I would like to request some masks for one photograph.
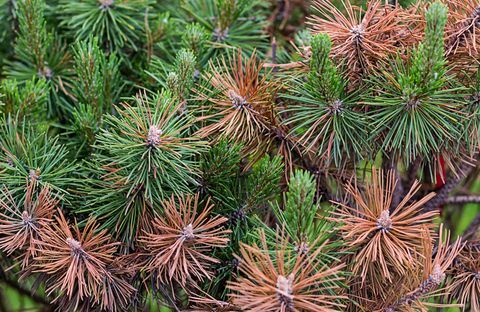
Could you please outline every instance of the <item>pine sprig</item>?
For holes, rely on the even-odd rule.
[[[45,0],[27,0],[19,3],[16,13],[18,20],[19,26],[18,36],[16,37],[14,59],[7,62],[6,71],[7,78],[15,79],[19,82],[30,80],[35,76],[46,81],[48,92],[47,100],[48,100],[47,112],[49,117],[59,117],[63,122],[71,109],[71,99],[69,91],[71,87],[70,79],[72,74],[71,66],[71,57],[62,39],[47,29],[45,13]]]
[[[272,207],[279,226],[288,234],[292,241],[293,248],[298,254],[307,253],[316,248],[313,243],[321,245],[330,240],[335,233],[333,222],[327,219],[328,215],[328,208],[325,210],[315,199],[317,188],[314,178],[309,172],[297,170],[292,175],[288,184],[289,190],[284,194],[283,203],[283,207],[281,207],[280,202],[276,202]],[[333,255],[329,255],[327,251],[333,249],[335,243],[330,243],[328,248],[326,245],[321,255],[326,264],[332,260]]]
[[[345,165],[345,160],[357,160],[368,153],[367,134],[368,129],[366,117],[358,111],[359,92],[348,92],[348,81],[338,72],[337,68],[329,57],[332,44],[327,34],[314,35],[311,41],[311,56],[309,72],[305,75],[294,76],[289,93],[282,95],[293,102],[283,112],[287,117],[284,123],[292,128],[290,135],[297,137],[305,153],[313,152],[325,165],[335,164],[337,166]]]
[[[27,0],[19,3],[17,14],[18,15],[19,31],[15,47],[15,52],[18,58],[31,64],[39,71],[44,67],[48,48],[52,45],[53,37],[47,30],[45,16],[45,1],[41,0]]]
[[[191,50],[182,49],[178,51],[174,60],[171,64],[160,58],[155,56],[152,60],[146,74],[158,85],[167,90],[169,90],[173,97],[178,101],[182,102],[184,109],[187,109],[187,102],[190,98],[190,94],[194,83],[197,60],[196,56]]]
[[[34,182],[43,187],[49,187],[53,192],[62,196],[64,200],[68,202],[72,199],[71,192],[79,182],[75,177],[75,175],[78,169],[78,165],[70,160],[68,151],[65,146],[61,145],[58,137],[51,137],[45,133],[43,134],[26,123],[20,123],[12,118],[1,119],[0,149],[0,179],[5,186],[7,186],[11,193],[14,197],[23,195],[26,181]]]
[[[445,64],[443,42],[444,27],[447,13],[446,9],[441,3],[433,3],[426,13],[427,26],[425,32],[425,39],[412,53],[411,62],[406,64],[398,57],[371,79],[376,93],[366,104],[372,108],[370,116],[373,126],[372,137],[380,141],[381,148],[387,154],[399,155],[407,165],[412,163],[415,158],[420,157],[430,159],[444,150],[450,148],[459,137],[458,123],[462,120],[462,114],[459,110],[463,99],[463,87],[456,87],[448,73]]]
[[[100,49],[97,37],[91,37],[84,41],[78,41],[73,49],[74,67],[76,75],[73,92],[78,103],[85,104],[93,107],[96,112],[100,115],[104,112],[112,112],[112,106],[117,100],[122,88],[119,71],[119,61],[115,54],[111,54],[107,57],[104,52]]]
[[[139,219],[146,221],[145,216],[151,216],[162,200],[173,194],[189,193],[198,183],[198,163],[194,159],[207,148],[206,144],[196,137],[190,137],[188,132],[193,120],[189,116],[181,113],[181,105],[173,101],[170,95],[166,92],[147,96],[142,92],[132,99],[133,105],[123,103],[118,115],[106,115],[106,127],[97,135],[96,139],[93,169],[96,176],[86,191],[93,193],[85,209],[80,210],[94,213],[104,220],[104,227],[115,229],[123,241],[132,242],[142,227]]]
[[[200,161],[200,169],[202,173],[201,175],[199,188],[201,193],[207,194],[213,197],[217,201],[217,205],[221,205],[229,200],[224,197],[230,197],[232,194],[232,188],[235,184],[235,179],[239,177],[240,166],[242,158],[240,153],[242,146],[237,144],[230,143],[226,140],[221,140],[210,148],[208,152],[202,154]]]
[[[100,162],[106,166],[118,169],[127,176],[125,182],[134,185],[144,185],[148,198],[161,198],[168,194],[166,188],[167,184],[174,193],[188,192],[188,183],[196,184],[195,178],[197,167],[193,157],[201,153],[205,148],[205,144],[197,138],[185,136],[192,121],[188,115],[180,115],[181,106],[172,101],[168,93],[155,94],[151,99],[144,94],[134,98],[135,107],[125,104],[118,117],[113,115],[106,115],[106,123],[109,130],[103,130],[97,138],[97,154]],[[132,163],[131,159],[141,159]]]
[[[255,49],[262,53],[264,53],[268,43],[264,30],[265,22],[265,15],[262,14],[262,5],[261,1],[255,0],[242,0],[238,1],[232,0],[187,0],[182,4],[182,8],[186,13],[187,16],[193,17],[196,22],[204,27],[209,32],[209,40],[206,44],[208,48],[206,54],[210,59],[223,54],[230,49],[235,49],[239,48],[247,54],[251,53]],[[257,14],[251,17],[250,13],[255,11]]]
[[[278,124],[275,114],[274,97],[278,87],[277,83],[271,79],[271,71],[263,69],[263,63],[257,60],[257,56],[254,52],[249,58],[245,58],[239,49],[229,60],[222,57],[217,63],[211,62],[209,73],[205,75],[204,79],[206,83],[198,86],[196,91],[198,95],[197,100],[203,104],[198,113],[201,126],[197,133],[203,137],[213,137],[218,140],[224,138],[243,145],[245,155],[251,157],[253,162],[259,159],[264,151],[268,150],[273,141],[272,131]]]
[[[91,37],[84,41],[78,41],[73,48],[73,52],[75,76],[72,82],[72,94],[75,98],[75,106],[72,113],[72,124],[71,129],[77,136],[78,140],[76,140],[71,144],[80,144],[81,147],[77,149],[76,154],[78,156],[87,154],[92,151],[91,145],[95,142],[95,135],[98,133],[103,120],[103,113],[114,113],[113,105],[117,102],[125,84],[121,79],[120,70],[121,62],[114,52],[107,56],[100,48],[96,37]]]
[[[150,5],[152,1],[146,0],[91,0],[76,2],[65,1],[60,2],[61,4],[60,9],[62,13],[60,17],[62,20],[61,25],[67,28],[72,36],[77,39],[84,40],[94,34],[99,38],[100,45],[106,50],[111,52],[116,51],[120,52],[123,48],[129,48],[135,50],[139,49],[139,41],[144,30],[144,15],[145,11]]]
[[[47,86],[45,80],[33,78],[33,79],[25,81],[23,84],[19,84],[16,80],[10,80],[6,79],[1,82],[0,87],[0,100],[4,105],[0,107],[0,111],[5,115],[16,115],[20,120],[27,116],[46,116],[46,112],[45,109],[47,101],[46,93],[47,91]]]

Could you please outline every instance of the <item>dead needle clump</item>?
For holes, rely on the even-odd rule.
[[[288,249],[288,236],[281,232],[277,232],[278,238],[274,251],[268,248],[265,234],[260,230],[260,245],[249,246],[243,243],[240,248],[240,276],[234,281],[230,282],[227,286],[232,292],[230,296],[234,305],[250,311],[341,311],[344,306],[339,300],[345,299],[342,295],[335,295],[331,293],[340,290],[339,282],[344,279],[339,274],[343,265],[333,266],[329,268],[322,264],[317,257],[325,245],[319,246],[316,250],[301,254]]]
[[[149,258],[143,269],[151,276],[156,276],[158,284],[176,281],[185,287],[189,281],[212,279],[211,265],[219,262],[211,255],[214,248],[225,247],[229,241],[226,235],[231,231],[223,229],[223,225],[227,222],[227,218],[209,215],[213,207],[209,200],[202,211],[199,206],[199,194],[173,197],[163,202],[164,214],[160,217],[155,218],[152,223],[153,232],[145,232],[139,240],[146,250]]]
[[[211,61],[210,68],[212,73],[211,77],[207,77],[210,87],[199,87],[196,91],[199,95],[198,100],[206,100],[210,103],[201,109],[209,112],[206,116],[200,117],[200,121],[208,120],[213,121],[199,130],[198,134],[203,137],[213,136],[217,138],[227,138],[233,142],[242,143],[246,154],[258,152],[267,145],[271,139],[271,132],[277,124],[274,108],[274,98],[278,87],[275,81],[269,78],[269,72],[263,68],[263,63],[257,60],[257,56],[254,52],[250,58],[245,58],[240,51],[228,60],[222,59],[215,64]]]
[[[4,251],[9,255],[17,253],[22,261],[22,268],[26,268],[29,263],[36,254],[36,242],[44,225],[52,221],[55,210],[59,200],[53,195],[48,187],[39,187],[34,181],[27,184],[26,193],[23,202],[23,207],[20,207],[15,201],[10,191],[6,188],[0,193],[0,250]]]
[[[403,285],[398,285],[404,289],[396,292],[393,296],[397,296],[397,300],[382,311],[388,312],[393,311],[409,311],[415,309],[423,311],[427,311],[428,299],[444,294],[449,294],[453,289],[450,285],[442,286],[446,278],[446,274],[449,269],[462,249],[464,244],[460,238],[453,242],[450,241],[450,233],[444,230],[441,224],[438,235],[438,245],[435,247],[427,231],[424,236],[422,257],[423,263],[409,272],[410,283]],[[415,282],[415,274],[422,274],[419,279]],[[449,306],[449,304],[441,304],[437,306]]]
[[[65,309],[76,308],[93,300],[109,311],[116,311],[129,304],[129,300],[135,289],[126,282],[115,276],[109,269],[115,261],[114,255],[117,250],[118,243],[111,243],[111,237],[104,231],[99,231],[94,219],[89,219],[81,231],[78,224],[70,225],[65,218],[62,212],[58,210],[58,215],[53,221],[43,226],[39,239],[35,240],[36,254],[33,271],[45,275],[48,295],[56,294],[56,303]]]
[[[448,271],[447,285],[450,287],[451,291],[448,297],[449,303],[455,300],[459,303],[463,305],[463,311],[480,311],[480,246],[478,241],[468,241],[455,260],[453,265]]]
[[[342,1],[343,7],[338,9],[330,0],[315,0],[312,6],[318,14],[310,16],[307,23],[313,33],[325,33],[329,35],[333,44],[331,53],[334,58],[344,63],[350,77],[357,79],[370,72],[391,53],[403,47],[407,47],[418,40],[416,23],[419,18],[412,10],[409,11],[401,8],[383,4],[383,0],[369,1],[365,10],[346,1]]]
[[[423,213],[420,208],[433,197],[433,192],[417,201],[411,200],[420,187],[418,182],[414,183],[411,189],[396,207],[391,207],[393,193],[398,182],[392,172],[385,173],[380,170],[373,169],[371,179],[365,186],[363,191],[355,184],[346,185],[346,191],[356,205],[352,206],[342,203],[337,203],[340,207],[338,211],[334,213],[335,218],[340,224],[340,232],[347,243],[348,249],[355,250],[352,270],[355,275],[361,277],[362,283],[366,283],[374,276],[380,275],[386,280],[392,281],[395,271],[406,273],[406,268],[416,261],[422,241],[422,237],[425,230],[431,230],[434,226],[432,222],[436,212]],[[384,285],[374,283],[371,287],[382,289]]]

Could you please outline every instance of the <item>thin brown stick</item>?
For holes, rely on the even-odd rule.
[[[0,284],[2,283],[11,288],[12,288],[17,291],[20,295],[25,296],[33,300],[34,302],[50,307],[51,305],[48,300],[38,295],[34,294],[33,294],[28,290],[19,285],[18,282],[12,280],[7,277],[3,270],[3,269],[0,268]]]
[[[470,171],[475,168],[469,163],[464,163],[459,170],[458,175],[451,175],[447,180],[443,187],[437,191],[437,195],[433,199],[426,203],[424,207],[424,211],[430,211],[434,210],[443,205],[447,202],[449,194],[463,181],[464,177],[468,175]]]
[[[409,190],[414,183],[417,179],[417,174],[422,161],[420,157],[418,157],[413,161],[415,162],[411,163],[407,171],[407,180],[406,180],[404,185],[404,189]]]
[[[464,232],[463,239],[465,240],[469,240],[474,238],[477,231],[480,226],[480,214],[476,214],[478,215],[473,219],[468,227]]]
[[[476,203],[480,203],[480,195],[456,195],[458,196],[454,196],[447,198],[446,203],[447,204],[461,204]]]

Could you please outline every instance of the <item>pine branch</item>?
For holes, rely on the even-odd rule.
[[[383,312],[394,312],[399,310],[402,306],[409,305],[413,302],[417,301],[423,296],[436,289],[441,283],[442,279],[432,273],[428,278],[421,283],[419,287],[418,287],[412,292],[402,297],[389,307],[383,310]]]
[[[277,42],[275,37],[274,37],[271,42],[271,62],[272,64],[276,64],[277,60]],[[278,71],[278,67],[274,67],[273,70],[273,72],[277,72]]]
[[[441,189],[438,190],[436,196],[431,200],[424,205],[424,210],[425,212],[434,210],[443,205],[447,203],[449,194],[461,183],[464,177],[468,175],[473,168],[470,163],[464,163],[460,169],[457,175],[451,175],[448,177],[446,182]]]
[[[478,230],[478,229],[480,226],[480,214],[476,214],[478,215],[473,219],[468,227],[464,232],[463,238],[464,242],[466,240],[475,239],[475,235]]]
[[[7,309],[5,302],[5,296],[3,290],[4,289],[0,290],[0,311],[3,312],[8,312]]]
[[[403,188],[407,190],[410,189],[413,184],[416,180],[418,171],[422,162],[422,158],[418,157],[408,166],[406,177]]]
[[[325,34],[320,34],[312,37],[311,42],[311,56],[308,73],[292,76],[289,92],[282,96],[294,103],[283,111],[288,115],[283,122],[285,126],[291,127],[289,135],[296,138],[304,151],[314,154],[321,166],[328,166],[332,164],[338,167],[344,166],[347,161],[354,161],[361,158],[370,145],[366,141],[368,125],[365,115],[360,114],[356,109],[357,102],[360,95],[359,92],[348,92],[348,80],[341,72],[330,57],[332,46],[332,40]]]
[[[18,281],[14,281],[14,280],[8,278],[4,270],[0,266],[0,283],[3,283],[2,282],[7,286],[14,289],[15,290],[21,295],[25,296],[31,299],[35,302],[39,304],[49,307],[49,311],[54,311],[54,306],[46,299],[38,295],[34,294],[29,290],[21,286]]]
[[[398,161],[396,157],[392,154],[393,155],[388,155],[384,154],[384,159],[382,165],[385,175],[387,175],[389,171],[393,171],[394,176],[396,181],[396,185],[392,195],[392,201],[390,207],[390,211],[396,208],[403,198],[404,192],[405,192],[397,166]]]
[[[462,102],[461,88],[454,88],[449,82],[451,78],[448,73],[445,65],[446,61],[443,55],[443,46],[444,28],[447,17],[447,11],[444,5],[436,2],[429,7],[425,14],[426,24],[424,41],[411,52],[411,62],[405,63],[399,54],[372,77],[373,87],[376,91],[366,103],[371,109],[372,138],[379,137],[383,151],[397,153],[408,166],[419,157],[432,161],[434,157],[443,151],[447,147],[453,146],[459,139],[460,133],[457,126],[461,116],[456,109]]]
[[[453,196],[448,198],[447,197],[446,204],[461,204],[476,203],[480,203],[480,196],[478,195],[456,195],[458,196]]]

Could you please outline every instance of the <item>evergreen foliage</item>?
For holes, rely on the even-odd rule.
[[[476,0],[399,1],[259,0],[0,0],[0,255],[0,312],[31,308],[40,311],[384,311],[476,311],[480,308],[479,263],[480,217],[478,213],[480,126],[480,3]]]
[[[365,147],[367,143],[368,127],[366,117],[358,111],[359,98],[361,91],[348,89],[348,79],[344,78],[330,58],[332,44],[327,34],[319,34],[312,37],[310,41],[312,55],[307,73],[301,73],[294,79],[290,88],[293,92],[284,96],[295,102],[283,112],[290,115],[286,118],[285,124],[292,126],[292,132],[297,135],[306,152],[312,152],[328,166],[331,161],[337,166],[341,166],[343,162],[359,159],[368,151]]]

